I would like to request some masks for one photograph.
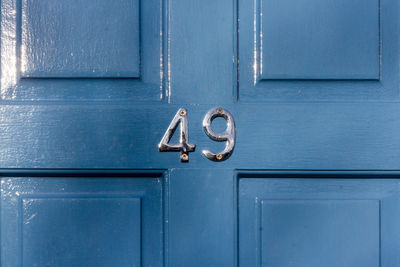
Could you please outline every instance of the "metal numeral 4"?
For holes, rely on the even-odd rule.
[[[180,108],[172,120],[160,142],[158,145],[160,152],[179,152],[181,153],[180,157],[182,162],[188,162],[189,158],[189,152],[194,152],[196,146],[193,144],[189,144],[188,123],[187,112],[184,108]],[[174,134],[176,130],[180,124],[180,144],[168,144]]]

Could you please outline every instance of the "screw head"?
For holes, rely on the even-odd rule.
[[[188,155],[186,153],[182,153],[184,154],[181,154],[181,160],[183,161],[187,161],[188,159]]]
[[[223,156],[221,154],[217,154],[216,157],[217,160],[221,160]]]
[[[181,117],[182,116],[186,115],[186,112],[183,108],[180,112]]]
[[[218,108],[217,112],[219,113],[217,114],[222,114],[223,113],[223,109],[222,108]]]

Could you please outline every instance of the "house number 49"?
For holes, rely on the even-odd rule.
[[[212,161],[224,161],[230,157],[234,149],[236,137],[235,128],[235,124],[233,116],[227,110],[220,108],[215,108],[208,111],[204,118],[202,123],[204,131],[210,139],[219,142],[226,142],[225,148],[222,152],[216,153],[206,149],[202,150],[202,154]],[[160,142],[158,145],[160,152],[180,152],[180,157],[182,162],[188,162],[190,152],[194,152],[196,145],[189,143],[187,110],[183,108],[180,108],[172,120]],[[226,130],[221,133],[215,133],[211,127],[212,122],[216,117],[221,117],[225,119],[227,124]],[[179,144],[169,144],[169,143],[178,126],[180,126],[180,140]]]

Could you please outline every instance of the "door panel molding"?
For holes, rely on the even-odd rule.
[[[352,172],[313,172],[261,171],[242,170],[238,172],[237,187],[238,214],[239,265],[247,265],[251,264],[256,266],[273,265],[284,265],[291,266],[292,263],[304,265],[314,264],[328,266],[334,266],[338,263],[337,258],[343,264],[370,266],[383,265],[398,265],[400,261],[397,251],[399,244],[398,238],[399,232],[397,226],[400,220],[398,212],[400,195],[399,191],[400,179],[399,172],[392,172],[389,177],[385,172],[381,174],[356,171]],[[368,249],[368,253],[361,252]]]
[[[110,265],[141,265],[164,266],[164,254],[167,237],[166,223],[168,202],[165,192],[168,181],[165,171],[159,170],[48,170],[39,170],[3,170],[1,179],[1,260],[3,266],[36,265],[72,265],[78,262],[86,265],[96,263]]]
[[[85,1],[77,0],[67,2],[57,1],[6,0],[1,2],[2,15],[1,22],[1,100],[22,101],[40,100],[51,101],[80,100],[95,101],[103,100],[110,101],[121,100],[133,102],[158,102],[164,100],[166,96],[164,75],[167,71],[165,62],[166,54],[165,47],[168,30],[166,0],[152,0],[118,1],[114,2],[98,1],[89,8]]]
[[[295,5],[290,1],[257,0],[253,1],[238,0],[238,70],[239,74],[238,99],[245,102],[294,101],[397,101],[399,97],[399,57],[397,52],[400,45],[397,33],[400,28],[399,23],[392,23],[399,20],[399,3],[395,0],[373,0],[363,1],[359,0],[343,1],[297,1]]]

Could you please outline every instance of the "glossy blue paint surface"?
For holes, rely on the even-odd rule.
[[[132,173],[130,178],[126,172],[123,177],[96,175],[92,174],[91,177],[13,177],[1,179],[1,228],[1,237],[2,266],[163,266],[163,184],[162,177],[156,173],[152,175]]]
[[[353,102],[364,101],[391,101],[398,98],[399,84],[399,56],[395,51],[399,46],[399,2],[395,0],[381,1],[374,0],[358,1],[326,0],[322,1],[310,0],[293,1],[289,0],[258,0],[254,1],[238,0],[238,46],[239,68],[238,98],[246,102],[285,101],[319,101],[336,102],[349,101]]]
[[[80,0],[68,1],[41,1],[23,0],[21,12],[22,19],[21,32],[22,37],[21,44],[21,76],[38,78],[77,77],[121,77],[140,78],[140,73],[139,67],[140,63],[139,14],[139,0],[113,1],[94,1],[88,2]]]
[[[286,0],[261,0],[256,8],[259,17],[260,53],[260,79],[326,79],[330,80],[341,79],[379,79],[380,71],[380,25],[380,5],[379,0],[332,0],[318,1],[302,0],[298,1]]]
[[[1,67],[2,78],[1,87],[1,100],[36,101],[103,101],[159,101],[164,98],[166,93],[162,79],[165,67],[164,35],[166,30],[163,21],[165,7],[161,0],[122,0],[114,1],[98,0],[88,3],[82,0],[60,1],[5,0],[1,2],[2,10]]]
[[[400,8],[398,0],[298,0],[221,0],[217,1],[183,0],[165,0],[65,1],[1,0],[0,154],[1,208],[1,266],[300,266],[400,266],[400,222],[399,203],[400,154],[399,57]],[[224,162],[213,162],[201,155],[201,150],[223,151],[224,143],[213,142],[204,132],[201,122],[208,110],[219,106],[231,112],[236,122],[236,145],[233,155]],[[189,124],[189,143],[196,144],[196,152],[190,153],[189,163],[181,164],[178,153],[160,153],[157,146],[178,108],[187,109]],[[212,128],[219,133],[224,130],[224,120],[216,120]]]
[[[171,171],[169,184],[169,225],[168,229],[169,241],[169,266],[234,266],[235,262],[235,238],[234,233],[236,224],[234,218],[235,213],[234,206],[234,183],[235,179],[231,170],[196,169],[190,170],[175,170]]]
[[[397,224],[400,218],[398,211],[400,197],[398,180],[322,179],[295,179],[253,178],[249,176],[239,180],[239,264],[246,266],[397,266],[400,262],[399,256],[394,256],[398,251],[399,242],[397,238],[400,233]]]

